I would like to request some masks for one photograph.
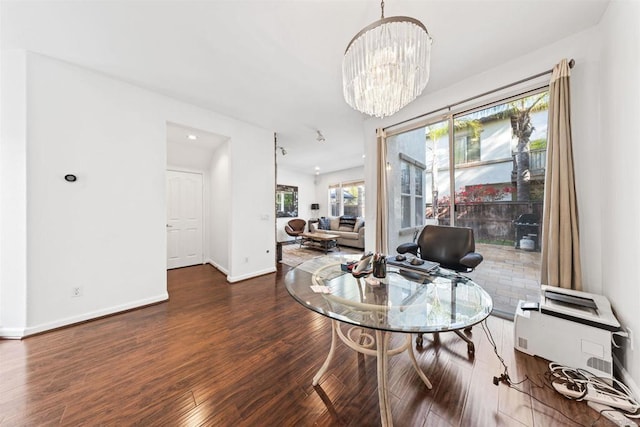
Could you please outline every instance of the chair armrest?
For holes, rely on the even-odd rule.
[[[481,254],[473,252],[470,252],[460,259],[460,264],[461,264],[470,268],[473,269],[483,261],[483,258]]]
[[[419,248],[418,244],[410,242],[408,243],[404,243],[400,245],[397,247],[397,251],[399,254],[403,254],[408,252],[413,254],[417,256],[418,248]]]

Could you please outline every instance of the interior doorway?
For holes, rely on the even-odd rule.
[[[167,164],[166,188],[166,215],[167,269],[207,262],[224,271],[228,266],[228,231],[223,224],[227,223],[225,196],[221,194],[228,185],[228,156],[225,148],[229,141],[228,137],[182,124],[167,122],[166,127]],[[214,192],[217,198],[215,203],[211,200]]]

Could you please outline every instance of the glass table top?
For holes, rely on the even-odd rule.
[[[285,277],[285,287],[292,297],[307,308],[330,318],[344,322],[369,328],[396,332],[419,333],[450,331],[469,327],[484,320],[492,311],[493,303],[488,293],[470,279],[443,268],[436,268],[428,274],[388,265],[386,278],[378,279],[371,276],[356,278],[349,272],[341,270],[341,264],[359,259],[359,255],[349,256],[324,256],[307,261],[289,271]],[[312,290],[312,286],[324,287],[325,293]]]

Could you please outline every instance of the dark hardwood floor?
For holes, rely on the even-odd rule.
[[[380,426],[376,379],[376,358],[361,356],[340,343],[332,365],[318,387],[312,387],[311,379],[324,361],[329,345],[329,320],[302,307],[289,296],[282,283],[286,265],[276,273],[229,285],[222,274],[208,265],[168,271],[170,301],[16,341],[0,341],[0,426],[82,425],[295,426]],[[452,333],[440,334],[440,345],[427,336],[424,349],[416,352],[418,361],[435,386],[428,391],[413,369],[406,353],[390,359],[390,393],[395,426],[572,426],[611,425],[583,402],[568,401],[545,386],[540,388],[527,381],[519,386],[525,393],[492,382],[503,370],[479,324],[472,332],[476,348],[475,359],[468,358],[465,344]],[[511,322],[490,316],[487,323],[514,382],[527,376],[542,386],[547,362],[513,351]]]

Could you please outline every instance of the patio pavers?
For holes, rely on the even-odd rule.
[[[539,301],[540,289],[540,275],[541,253],[516,249],[510,246],[505,246],[476,243],[476,251],[484,256],[484,261],[477,267],[475,271],[466,275],[484,288],[493,297],[494,307],[494,314],[507,318],[512,319],[519,300]]]

